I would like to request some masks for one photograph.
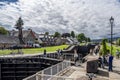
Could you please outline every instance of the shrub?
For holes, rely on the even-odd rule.
[[[106,44],[107,40],[105,39],[103,39],[102,42],[102,54],[103,56],[107,54],[107,48]]]

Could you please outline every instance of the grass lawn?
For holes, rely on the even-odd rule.
[[[68,47],[70,45],[59,45],[61,46],[57,46],[47,47],[37,48],[23,49],[21,50],[25,53],[23,54],[30,54],[39,53],[43,53],[43,52],[45,48],[47,52],[53,52],[59,49],[63,49]],[[9,53],[13,51],[11,50],[0,50],[0,55],[11,54]],[[14,53],[15,51],[15,53],[19,51],[17,50],[13,50]]]

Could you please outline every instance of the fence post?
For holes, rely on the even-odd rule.
[[[68,65],[71,66],[71,61],[70,62],[69,60]]]
[[[50,67],[50,71],[51,71],[50,75],[52,75],[53,71],[52,73],[52,67]]]
[[[59,71],[59,65],[57,65],[57,74]]]
[[[41,79],[41,80],[45,80],[43,79],[44,71],[43,69],[41,72],[41,77],[40,75]]]
[[[69,67],[68,66],[68,61],[66,62],[65,60],[64,65],[65,63],[65,68]]]
[[[66,53],[65,56],[65,60],[67,60],[66,57]]]
[[[42,70],[41,72],[42,76],[44,74],[44,70]]]
[[[0,66],[0,80],[1,80],[1,76],[2,70],[1,71],[2,67],[1,69],[1,63]]]
[[[62,71],[63,69],[63,61],[62,63]]]
[[[39,80],[39,77],[37,73],[36,76],[36,80]]]
[[[49,58],[51,58],[51,53],[49,53]]]
[[[53,52],[54,56],[53,58],[55,59],[55,52],[54,54]]]

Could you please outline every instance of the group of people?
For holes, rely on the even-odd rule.
[[[114,57],[111,53],[110,55],[110,51],[108,49],[107,51],[107,55],[103,56],[99,56],[99,67],[105,68],[104,67],[106,64],[108,67],[108,71],[113,71],[112,66],[113,68],[113,61]],[[119,59],[120,53],[118,49],[116,51],[116,59]]]
[[[99,60],[98,64],[99,62],[99,67],[104,68],[104,66],[108,66],[108,71],[113,71],[112,67],[113,65],[113,58],[114,58],[112,54],[111,55],[109,50],[107,50],[107,55],[101,56],[99,56],[98,60]],[[74,56],[73,54],[74,58],[74,62],[76,66],[76,63],[79,58],[79,56],[77,52],[77,49],[74,49]],[[57,57],[60,58],[62,57],[63,53],[64,52],[60,49],[58,49],[57,52]],[[95,48],[94,51],[94,52],[93,51],[92,49],[90,52],[91,53],[94,53],[96,54],[96,56],[99,52],[99,48],[100,50],[99,46]],[[119,50],[116,50],[116,56],[118,59],[120,54]],[[46,56],[46,49],[44,49],[44,56]]]
[[[113,71],[112,67],[113,65],[113,58],[114,58],[112,54],[111,55],[109,50],[107,50],[107,55],[103,56],[99,56],[99,60],[98,58],[99,62],[99,67],[105,68],[104,67],[105,65],[108,66],[108,71]]]
[[[62,51],[63,53],[62,49],[58,49],[57,52],[57,56],[59,59],[61,55],[62,57]],[[44,57],[46,57],[47,53],[45,48],[43,53],[44,55]]]

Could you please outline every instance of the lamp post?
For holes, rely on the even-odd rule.
[[[111,55],[112,53],[112,49],[113,51],[112,45],[113,33],[113,27],[114,19],[111,15],[111,18],[108,20],[110,20],[111,30]]]

